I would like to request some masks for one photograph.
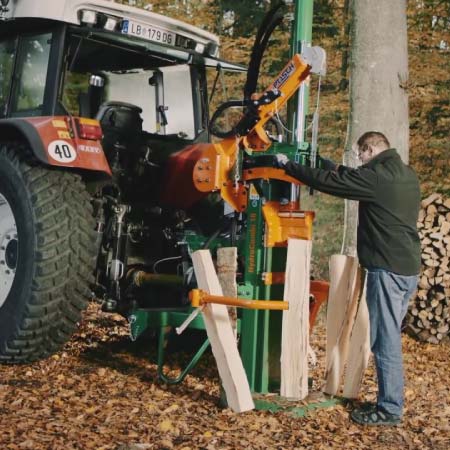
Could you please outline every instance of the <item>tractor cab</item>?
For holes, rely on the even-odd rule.
[[[84,1],[78,0],[43,1],[16,0],[3,9],[0,31],[0,63],[1,67],[0,118],[59,116],[67,115],[98,119],[107,132],[113,128],[116,133],[143,131],[152,135],[156,142],[167,136],[180,147],[191,141],[206,140],[208,119],[206,73],[206,67],[239,70],[243,68],[217,60],[219,40],[212,34],[175,20],[147,11],[103,0]]]

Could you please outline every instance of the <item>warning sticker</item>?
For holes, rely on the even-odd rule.
[[[250,191],[249,196],[250,200],[259,200],[260,196],[258,194],[256,189],[253,184],[250,187]]]

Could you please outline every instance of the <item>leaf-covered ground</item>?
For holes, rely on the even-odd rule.
[[[421,449],[448,450],[450,446],[450,383],[449,376],[450,344],[436,346],[416,342],[405,335],[406,405],[405,417],[402,427],[375,429],[361,427],[350,422],[348,415],[350,404],[309,411],[306,417],[298,418],[287,412],[254,411],[238,415],[219,406],[219,384],[214,359],[210,354],[206,355],[191,375],[181,385],[169,386],[157,382],[155,358],[155,342],[150,339],[144,343],[133,343],[129,340],[125,321],[118,316],[99,313],[97,306],[91,305],[79,332],[63,351],[44,361],[24,366],[0,366],[0,449],[62,450],[79,449],[136,449],[342,449]],[[311,341],[320,361],[312,372],[314,397],[319,397],[324,358],[324,329],[320,322]],[[376,381],[371,367],[365,376],[361,400],[374,400],[376,393]],[[178,364],[186,361],[186,352],[173,352],[167,363],[175,376]]]

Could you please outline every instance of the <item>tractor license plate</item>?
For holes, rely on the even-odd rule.
[[[122,33],[127,35],[134,36],[151,41],[173,46],[175,45],[176,35],[175,33],[153,26],[149,26],[132,20],[124,20],[122,23]]]

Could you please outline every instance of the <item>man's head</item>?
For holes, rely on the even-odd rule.
[[[362,162],[364,164],[368,163],[369,161],[380,153],[390,148],[390,144],[388,140],[385,135],[379,132],[374,131],[370,131],[363,134],[358,140],[356,144],[356,150],[359,158]]]

